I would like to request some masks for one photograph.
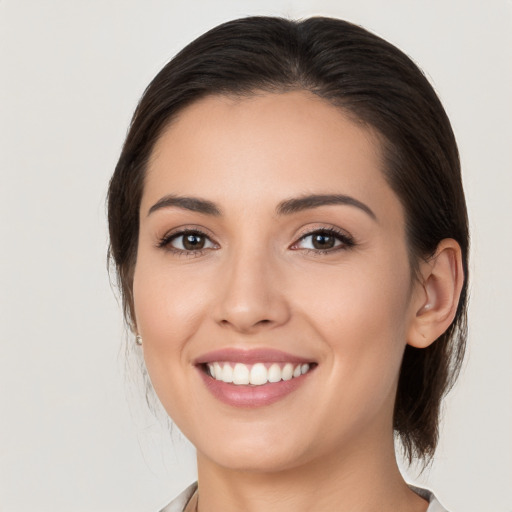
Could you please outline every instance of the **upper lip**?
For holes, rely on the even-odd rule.
[[[302,363],[310,363],[314,361],[278,350],[267,348],[250,349],[226,348],[205,353],[194,360],[194,364],[198,365],[216,362],[237,362],[245,364],[254,364],[260,362]]]

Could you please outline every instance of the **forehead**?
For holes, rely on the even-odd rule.
[[[142,208],[148,207],[163,195],[172,193],[206,197],[216,202],[242,206],[254,202],[254,207],[275,204],[284,198],[311,193],[337,193],[349,195],[385,207],[398,200],[382,174],[382,156],[378,137],[368,128],[350,119],[343,111],[309,92],[295,91],[277,94],[263,93],[241,98],[222,96],[210,96],[196,102],[182,111],[165,130],[155,145],[147,172]]]

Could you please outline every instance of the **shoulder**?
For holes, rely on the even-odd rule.
[[[422,497],[429,502],[429,506],[426,512],[448,512],[441,504],[435,496],[432,491],[425,489],[409,485],[410,489],[414,491],[417,494]]]
[[[197,489],[197,481],[188,487],[170,503],[159,512],[183,512],[187,504]]]

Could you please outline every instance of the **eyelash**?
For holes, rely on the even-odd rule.
[[[330,228],[318,228],[307,232],[300,236],[297,242],[292,245],[292,248],[302,241],[315,235],[324,235],[331,236],[342,243],[339,245],[329,249],[293,249],[296,250],[301,250],[318,255],[331,254],[338,251],[350,249],[351,247],[355,246],[355,241],[349,234],[331,226]]]
[[[356,245],[353,238],[347,233],[332,227],[328,228],[318,228],[307,232],[301,235],[297,241],[292,244],[291,250],[301,250],[308,253],[312,253],[316,255],[321,255],[333,253],[342,250],[346,250]],[[188,250],[178,249],[170,245],[172,241],[188,235],[195,235],[207,239],[213,244],[215,244],[206,233],[198,229],[185,229],[180,231],[164,235],[157,243],[157,247],[164,249],[172,253],[189,257],[200,257],[212,247],[194,250]],[[293,247],[310,237],[318,234],[334,237],[337,241],[341,242],[339,245],[329,249],[302,249]]]
[[[206,248],[194,250],[188,250],[178,249],[172,246],[171,243],[173,240],[190,235],[195,235],[207,239],[211,241],[210,237],[204,232],[196,228],[192,229],[184,229],[180,231],[164,235],[158,242],[157,247],[178,255],[180,256],[193,257],[198,257],[202,255],[211,248]]]

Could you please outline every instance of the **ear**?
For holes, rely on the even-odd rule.
[[[416,289],[412,302],[413,312],[413,318],[408,330],[407,343],[415,348],[424,348],[430,345],[446,331],[455,317],[464,280],[461,250],[459,245],[454,239],[444,239],[438,246],[434,255],[426,261],[421,263]]]

